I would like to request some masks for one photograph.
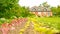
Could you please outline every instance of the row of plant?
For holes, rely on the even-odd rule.
[[[24,24],[27,20],[27,18],[20,18],[16,19],[11,20],[11,22],[9,23],[6,22],[1,25],[0,30],[0,34],[19,34],[20,30],[19,32],[20,28],[22,28]]]
[[[29,26],[30,26],[31,26],[31,25],[28,25],[31,23],[32,24],[32,27],[31,28],[33,27],[33,30],[35,34],[38,32],[40,33],[38,34],[54,34],[59,33],[59,30],[51,26],[50,26],[47,24],[39,22],[36,18],[29,18],[28,22],[26,22],[26,26],[25,24],[24,28],[20,29],[20,34],[23,34]]]
[[[53,34],[53,33],[58,33],[59,32],[59,29],[58,28],[59,28],[59,25],[58,24],[59,21],[57,20],[57,18],[39,18],[39,17],[30,18],[29,16],[28,18],[17,18],[10,21],[10,23],[5,22],[0,26],[0,32],[1,34],[14,34],[15,31],[15,34],[23,34],[29,26],[31,26],[30,23],[32,24],[32,26],[34,29],[33,30],[39,32],[40,34],[43,34],[44,33],[44,34]],[[54,19],[56,19],[57,21],[55,21]],[[49,19],[47,20],[47,19]],[[52,21],[53,20],[53,21]],[[35,33],[36,33],[36,32]]]
[[[36,19],[32,18],[32,19],[34,26],[34,30],[38,31],[39,32],[41,33],[39,34],[52,34],[60,32],[55,28],[51,26],[50,28],[50,26],[45,24],[45,23],[38,22]]]
[[[50,26],[48,27],[52,27],[55,28],[60,31],[60,20],[59,22],[60,18],[60,17],[51,17],[45,18],[47,17],[43,18],[38,18],[40,17],[36,18],[38,22],[44,23],[45,24]]]

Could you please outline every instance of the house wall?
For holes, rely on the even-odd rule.
[[[42,16],[40,11],[39,13],[38,11],[38,15],[41,16]]]
[[[52,12],[39,12],[35,11],[37,12],[31,12],[34,14],[38,16],[48,16],[46,17],[52,16]]]
[[[50,12],[50,16],[53,16],[52,12]]]

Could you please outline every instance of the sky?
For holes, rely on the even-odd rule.
[[[51,6],[57,7],[55,6],[60,5],[60,0],[20,0],[19,3],[19,5],[28,7],[29,5],[29,7],[38,6],[44,2],[48,1],[46,2]]]

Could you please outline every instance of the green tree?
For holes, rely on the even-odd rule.
[[[57,9],[57,14],[60,15],[60,6],[58,6]]]
[[[49,7],[51,6],[47,4],[49,3],[45,2],[41,4],[45,7]]]
[[[21,7],[20,11],[21,9],[20,14],[20,16],[25,17],[29,16],[30,14],[29,10],[30,12],[29,7],[28,7],[22,6],[24,7]]]
[[[51,9],[53,13],[53,15],[57,15],[57,8],[55,7],[51,7]]]
[[[18,1],[20,0],[0,0],[0,17],[1,17],[9,18],[14,15],[17,10],[15,9],[19,7],[17,7],[18,5]]]
[[[58,7],[51,7],[51,9],[54,15],[59,16],[60,16],[60,6],[56,6]]]

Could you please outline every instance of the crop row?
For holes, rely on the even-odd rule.
[[[27,20],[27,18],[17,18],[19,19],[15,19],[11,20],[11,23],[6,23],[6,22],[1,25],[0,30],[0,34],[19,34],[20,31],[17,30],[20,30],[24,25],[24,24]]]

